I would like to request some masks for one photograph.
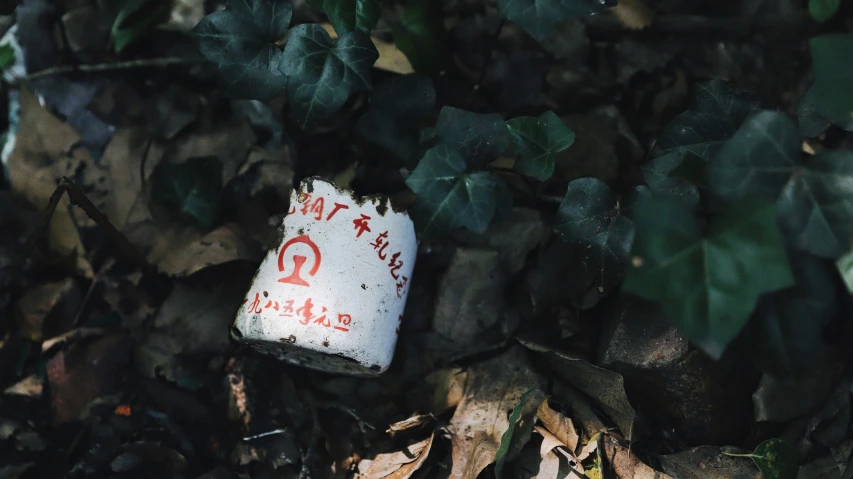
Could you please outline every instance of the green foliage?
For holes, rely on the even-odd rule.
[[[209,229],[214,225],[220,214],[221,198],[223,186],[222,181],[223,165],[217,157],[195,157],[178,164],[170,163],[161,164],[156,167],[151,180],[150,202],[153,211],[160,211],[168,218],[181,217],[186,218],[201,229]]]
[[[156,26],[168,20],[172,7],[172,1],[154,0],[124,0],[120,6],[111,30],[113,49],[118,53],[144,35]]]
[[[724,452],[725,455],[736,457],[747,457],[753,460],[765,479],[796,479],[799,472],[799,462],[798,455],[795,449],[784,440],[774,438],[762,442],[755,450],[752,454],[736,454]]]
[[[416,75],[407,75],[389,79],[377,85],[372,92],[370,99],[370,110],[361,117],[356,126],[356,131],[367,140],[392,154],[398,161],[407,162],[415,155],[420,137],[419,122],[433,110],[436,93],[432,82],[429,78]]]
[[[553,111],[548,111],[537,117],[517,117],[506,122],[508,127],[512,145],[518,157],[514,165],[516,171],[541,181],[548,180],[553,174],[555,167],[555,153],[565,150],[573,144],[576,135],[557,116]]]
[[[697,206],[699,202],[699,191],[696,185],[672,176],[671,173],[682,165],[686,156],[691,155],[695,158],[699,158],[687,151],[673,150],[650,161],[642,169],[644,179],[653,196],[666,196],[676,198],[693,207]]]
[[[853,251],[849,251],[844,255],[839,258],[836,262],[836,267],[842,278],[848,291],[853,293]]]
[[[287,84],[287,79],[280,69],[283,56],[281,49],[274,43],[284,38],[292,13],[290,4],[285,0],[229,0],[228,9],[215,12],[205,17],[193,30],[194,38],[202,56],[218,66],[218,73],[227,93],[238,98],[267,100],[283,92]]]
[[[836,33],[816,37],[811,39],[811,47],[813,66],[815,99],[816,111],[820,114],[834,123],[841,125],[849,125],[853,116],[853,88],[849,88],[853,81],[853,64],[850,60],[853,56],[853,33],[844,34]]]
[[[803,96],[798,103],[797,108],[797,115],[799,120],[800,132],[803,136],[812,138],[818,136],[822,133],[833,123],[840,128],[847,131],[853,131],[853,115],[850,115],[845,118],[837,118],[834,122],[818,112],[815,95],[815,88],[811,87]]]
[[[619,202],[605,183],[595,178],[580,178],[569,183],[567,193],[560,205],[555,223],[555,231],[563,241],[579,247],[582,252],[585,269],[599,272],[597,284],[600,289],[607,289],[622,281],[634,238],[635,230],[633,222],[622,214]]]
[[[524,407],[530,394],[537,390],[538,386],[523,393],[519,399],[519,402],[512,409],[508,420],[509,424],[508,429],[503,434],[501,438],[500,443],[495,455],[495,475],[496,479],[501,479],[506,456],[509,450],[513,435],[517,424],[521,418],[521,414]]]
[[[567,20],[585,17],[617,5],[616,0],[498,0],[498,10],[502,16],[516,23],[538,41],[543,42],[554,29],[558,23]]]
[[[0,69],[4,69],[14,65],[16,60],[16,56],[14,48],[9,44],[0,45]]]
[[[743,329],[762,294],[790,286],[794,283],[781,236],[775,224],[775,212],[771,204],[753,200],[742,200],[728,205],[722,213],[711,221],[707,231],[703,235],[699,223],[687,206],[671,198],[647,198],[639,201],[635,208],[636,239],[633,246],[633,267],[629,269],[623,288],[648,299],[660,301],[667,315],[685,335],[714,357],[719,357],[729,343]]]
[[[371,69],[378,56],[378,52],[367,34],[358,31],[341,34],[335,42],[321,26],[313,24],[304,24],[291,29],[282,59],[281,70],[287,77],[288,96],[290,101],[291,116],[304,127],[310,127],[330,117],[340,109],[352,93],[371,89]]]
[[[477,232],[482,232],[490,223],[499,209],[500,197],[506,196],[505,184],[492,173],[480,171],[466,172],[466,161],[460,152],[448,144],[441,144],[427,151],[416,168],[406,180],[406,184],[418,197],[412,212],[419,234],[429,237],[434,237],[461,227]]]
[[[322,11],[329,17],[329,20],[336,32],[340,35],[346,32],[357,31],[368,33],[376,26],[377,22],[381,15],[381,9],[376,0],[310,0],[306,1],[309,5]]]
[[[676,149],[687,150],[707,160],[711,159],[719,148],[732,136],[750,113],[761,109],[761,100],[755,95],[735,87],[730,83],[718,79],[696,85],[692,108],[680,114],[662,130],[652,154],[657,156]]]
[[[834,16],[838,9],[839,9],[841,0],[809,0],[808,9],[812,18],[818,22],[825,22]]]
[[[501,116],[497,114],[479,114],[451,107],[443,107],[440,113],[435,132],[436,139],[441,143],[448,144],[459,152],[471,166],[479,168],[485,166],[507,150],[510,142],[509,134],[506,124]]]
[[[438,11],[439,3],[432,0],[412,0],[407,3],[403,14],[399,22],[395,22],[392,26],[392,32],[395,44],[404,54],[418,73],[433,74],[439,73],[445,66],[448,49],[446,43],[445,32]]]

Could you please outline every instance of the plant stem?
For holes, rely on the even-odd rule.
[[[79,72],[89,72],[112,71],[137,68],[156,67],[160,68],[172,65],[203,62],[203,59],[195,58],[169,57],[145,59],[96,64],[73,65],[53,67],[30,74],[23,78],[24,82],[47,76],[58,75]]]

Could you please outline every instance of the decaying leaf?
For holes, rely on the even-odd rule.
[[[236,224],[225,224],[204,235],[193,241],[180,245],[168,252],[158,263],[160,271],[171,276],[181,277],[190,275],[208,267],[233,261],[242,260],[254,262],[259,262],[262,256],[262,252],[258,244],[251,238]]]
[[[17,313],[17,322],[20,332],[29,340],[37,342],[43,340],[44,324],[45,319],[52,310],[68,296],[75,287],[75,282],[71,277],[55,282],[46,282],[35,286],[25,292],[16,304]]]
[[[580,439],[574,426],[571,419],[552,409],[549,404],[548,400],[544,400],[537,411],[537,417],[548,431],[573,453],[577,450]]]
[[[748,459],[728,456],[722,452],[726,449],[713,446],[702,446],[683,451],[676,454],[665,455],[661,457],[661,464],[666,473],[677,479],[761,479],[760,473]]]
[[[360,469],[363,463],[368,462],[369,464],[364,472],[356,476],[359,479],[408,479],[423,465],[429,454],[434,438],[434,434],[427,438],[414,444],[399,452],[378,454],[375,458],[362,461],[359,465]]]

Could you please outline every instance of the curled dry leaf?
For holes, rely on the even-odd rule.
[[[363,473],[356,476],[359,479],[408,479],[421,467],[427,458],[431,448],[434,437],[434,433],[427,438],[410,446],[399,452],[378,454],[373,460],[364,460],[359,465],[361,468],[362,463],[368,463],[366,469]]]
[[[379,54],[379,59],[375,62],[374,67],[378,69],[402,75],[406,75],[416,73],[411,63],[404,53],[393,43],[387,42],[377,38],[375,35],[370,37]],[[333,39],[337,38],[337,34],[330,23],[319,24]]]
[[[396,433],[402,431],[417,427],[421,427],[431,421],[435,417],[431,414],[418,414],[402,421],[399,421],[390,425],[386,432],[392,436]]]
[[[574,426],[571,419],[552,409],[546,399],[542,403],[537,411],[537,417],[548,431],[573,453],[577,450],[580,439]]]
[[[628,446],[624,444],[615,437],[608,434],[602,436],[600,443],[603,444],[604,452],[605,467],[613,470],[619,479],[673,479],[672,477],[662,472],[655,470],[642,462],[637,456],[633,454]]]
[[[74,288],[75,284],[73,278],[66,278],[62,281],[41,283],[26,291],[18,301],[16,305],[16,316],[19,329],[22,335],[29,340],[38,342],[43,339],[44,322],[49,313],[61,302],[65,299]]]
[[[434,371],[425,377],[424,384],[416,389],[410,399],[420,409],[429,411],[435,414],[440,414],[458,405],[462,399],[465,386],[469,373],[459,368],[446,368]]]
[[[5,395],[16,395],[30,397],[41,397],[44,388],[42,381],[35,375],[31,375],[9,387],[4,392]]]
[[[503,435],[509,427],[508,412],[518,404],[522,395],[539,385],[541,378],[532,368],[521,347],[514,347],[501,355],[470,368],[463,396],[450,423],[453,462],[450,479],[476,479],[480,472],[493,462]],[[530,420],[543,398],[542,392],[538,388],[529,395],[521,414],[522,420]]]
[[[544,437],[540,447],[540,455],[542,460],[537,477],[545,478],[564,477],[572,477],[568,475],[573,472],[579,477],[583,476],[584,469],[578,458],[570,451],[565,450],[563,442],[552,434],[542,426],[536,426],[535,430]]]

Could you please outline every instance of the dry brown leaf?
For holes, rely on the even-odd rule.
[[[594,437],[600,434],[607,432],[607,428],[595,412],[585,395],[572,386],[561,382],[557,382],[555,388],[555,393],[569,401],[573,418],[579,422],[587,437]]]
[[[426,384],[425,390],[432,393],[432,400],[429,404],[431,407],[430,411],[436,414],[440,414],[458,405],[462,399],[468,375],[468,371],[464,371],[460,368],[448,368],[434,371],[428,375],[424,380]]]
[[[750,459],[741,457],[734,457],[723,454],[725,449],[715,446],[701,446],[661,457],[661,463],[664,471],[679,479],[762,479],[762,475],[754,465]]]
[[[106,331],[104,328],[94,327],[79,327],[60,335],[46,340],[42,343],[42,352],[46,352],[56,346],[60,344],[70,343],[76,341],[90,337],[101,335]]]
[[[619,479],[673,479],[670,475],[657,471],[645,464],[625,446],[612,435],[604,434],[601,440],[603,444],[605,453],[603,459],[604,463],[603,467],[612,469]]]
[[[516,406],[524,393],[538,386],[541,379],[531,366],[522,347],[514,347],[499,356],[474,366],[469,369],[463,398],[459,404],[450,423],[453,464],[449,478],[458,479],[475,479],[483,469],[493,462],[503,434],[509,427],[508,412]],[[522,410],[522,417],[529,416],[535,412],[543,398],[541,390],[536,390],[529,396],[526,404]]]
[[[4,394],[11,395],[17,395],[31,397],[40,397],[43,392],[43,382],[35,375],[31,375],[9,387],[4,392]]]
[[[16,317],[19,330],[24,337],[32,341],[38,342],[43,339],[44,325],[44,320],[53,309],[68,296],[74,288],[75,284],[73,278],[66,278],[62,281],[41,283],[26,291],[16,303]]]
[[[370,36],[379,54],[379,59],[375,62],[374,67],[378,69],[402,75],[412,74],[415,73],[413,66],[405,55],[394,43],[386,42],[375,37],[376,36]],[[338,37],[330,23],[320,24],[333,39]]]
[[[641,30],[651,25],[655,17],[655,12],[645,4],[643,0],[620,0],[618,5],[609,10],[628,28],[634,30]]]
[[[537,412],[537,417],[545,427],[549,431],[560,440],[563,445],[567,446],[573,454],[577,449],[580,439],[574,426],[571,419],[553,410],[546,399],[540,406]]]
[[[386,432],[392,436],[396,433],[402,431],[416,427],[421,427],[435,418],[432,414],[422,414],[420,415],[416,415],[402,421],[399,421],[390,425]]]
[[[408,479],[423,465],[429,454],[434,437],[434,433],[427,438],[417,443],[411,445],[405,450],[392,453],[388,453],[378,454],[374,459],[369,460],[369,464],[365,472],[357,476],[358,479]]]
[[[244,260],[259,263],[263,254],[259,246],[252,238],[248,237],[237,224],[225,224],[197,239],[182,245],[177,245],[171,249],[158,261],[157,266],[159,271],[168,275],[180,277],[190,275],[210,266],[222,264],[233,261]]]

